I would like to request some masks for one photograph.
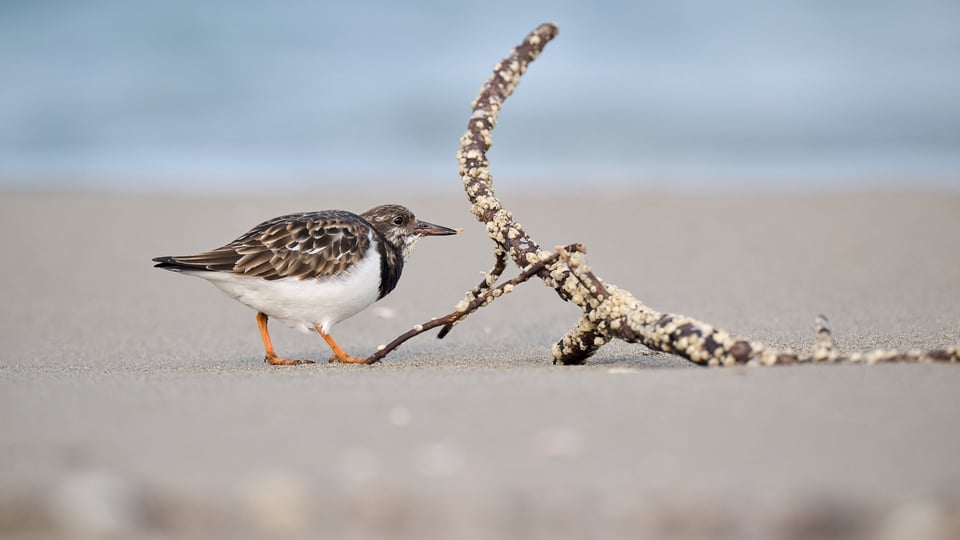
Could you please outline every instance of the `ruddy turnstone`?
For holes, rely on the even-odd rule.
[[[153,259],[156,267],[204,278],[233,298],[257,311],[257,322],[266,352],[265,361],[276,366],[312,363],[308,360],[291,360],[278,357],[272,345],[268,330],[268,319],[272,317],[305,332],[319,332],[334,352],[329,361],[356,363],[364,360],[346,354],[329,334],[334,325],[356,314],[388,294],[396,287],[405,261],[420,237],[450,235],[461,231],[418,220],[410,210],[400,205],[381,205],[358,215],[347,211],[331,210],[285,215],[263,222],[233,241],[219,248],[195,255],[158,257]]]

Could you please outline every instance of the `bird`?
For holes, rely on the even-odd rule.
[[[262,222],[224,246],[194,255],[155,257],[155,267],[205,279],[234,299],[256,311],[256,319],[265,351],[265,362],[272,365],[296,365],[314,363],[309,360],[290,360],[277,355],[269,335],[268,322],[271,317],[307,333],[318,332],[333,351],[330,362],[359,363],[365,360],[345,353],[330,334],[334,325],[360,312],[388,294],[397,286],[404,264],[421,237],[454,235],[462,231],[419,220],[409,209],[398,204],[379,205],[359,214],[343,210],[325,210],[284,215]]]

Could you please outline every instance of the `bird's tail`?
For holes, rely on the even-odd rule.
[[[165,256],[161,257],[152,258],[152,261],[158,263],[153,266],[156,268],[160,268],[172,271],[202,271],[208,269],[204,266],[191,264],[179,261],[176,257],[170,256]]]

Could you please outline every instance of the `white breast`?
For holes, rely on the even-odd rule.
[[[343,274],[320,279],[285,279],[269,280],[224,272],[183,272],[206,279],[232,297],[251,308],[305,332],[313,332],[315,327],[320,326],[327,334],[335,324],[360,312],[378,299],[380,278],[380,255],[373,245],[366,256]]]

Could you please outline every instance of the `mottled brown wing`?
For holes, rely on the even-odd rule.
[[[370,245],[370,226],[356,215],[346,211],[324,211],[283,216],[262,223],[227,245],[201,254],[173,258],[177,263],[213,271],[231,272],[270,280],[293,277],[304,278],[318,278],[341,272],[356,264],[367,251]]]

